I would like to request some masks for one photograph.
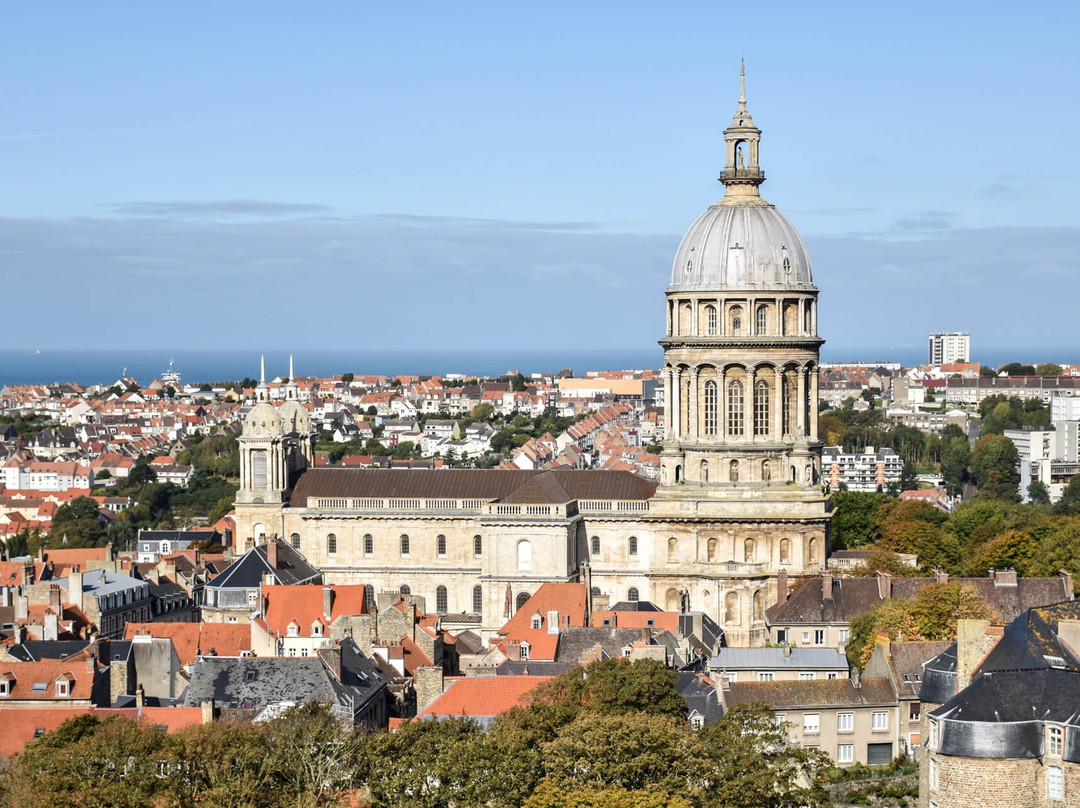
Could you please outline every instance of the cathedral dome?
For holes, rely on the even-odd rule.
[[[282,433],[282,421],[276,408],[268,402],[262,400],[252,408],[244,419],[242,434],[247,437],[280,437]]]
[[[790,221],[773,206],[765,203],[758,197],[751,197],[743,205],[727,199],[708,208],[689,228],[676,253],[669,291],[776,290],[796,289],[810,290],[814,289],[809,258],[803,241]]]
[[[289,399],[280,407],[280,415],[283,426],[284,432],[307,436],[310,432],[310,415],[303,405],[294,399]]]

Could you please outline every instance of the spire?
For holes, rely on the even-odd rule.
[[[255,397],[257,401],[269,401],[269,388],[266,382],[265,375],[265,353],[260,356],[260,381],[256,389],[256,393]]]
[[[294,378],[294,373],[293,356],[294,355],[290,354],[289,361],[289,373],[290,383]]]
[[[265,354],[262,354],[260,358],[260,383],[265,385]]]
[[[724,202],[728,204],[761,204],[758,187],[766,178],[758,163],[760,131],[754,124],[746,103],[745,74],[745,61],[741,59],[738,105],[730,125],[724,132],[726,158],[725,167],[719,179],[726,187]]]
[[[286,399],[298,399],[298,389],[294,373],[293,355],[290,353],[289,362],[289,378],[286,387]]]

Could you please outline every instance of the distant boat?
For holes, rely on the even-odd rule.
[[[165,384],[179,388],[181,377],[181,373],[174,368],[174,360],[170,358],[168,369],[162,372],[161,377],[161,381]]]

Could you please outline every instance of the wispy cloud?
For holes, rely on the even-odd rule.
[[[908,232],[949,230],[952,226],[951,220],[955,214],[937,210],[916,213],[898,220],[893,225],[894,229]]]
[[[593,231],[599,229],[600,225],[594,222],[536,222],[475,218],[414,214],[389,214],[378,214],[372,218],[397,222],[417,227],[453,227],[507,230],[507,229],[562,232]]]
[[[245,199],[233,199],[231,200],[154,202],[142,201],[109,204],[105,205],[112,213],[131,216],[169,218],[200,218],[218,216],[289,216],[327,213],[333,210],[330,206],[316,203],[290,203]]]

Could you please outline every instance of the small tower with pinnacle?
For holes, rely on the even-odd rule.
[[[759,197],[759,185],[766,179],[759,163],[759,149],[761,130],[755,126],[746,104],[745,77],[745,63],[740,67],[740,94],[737,109],[729,126],[724,132],[726,151],[726,163],[719,179],[726,187],[724,204],[747,204],[747,197]]]

